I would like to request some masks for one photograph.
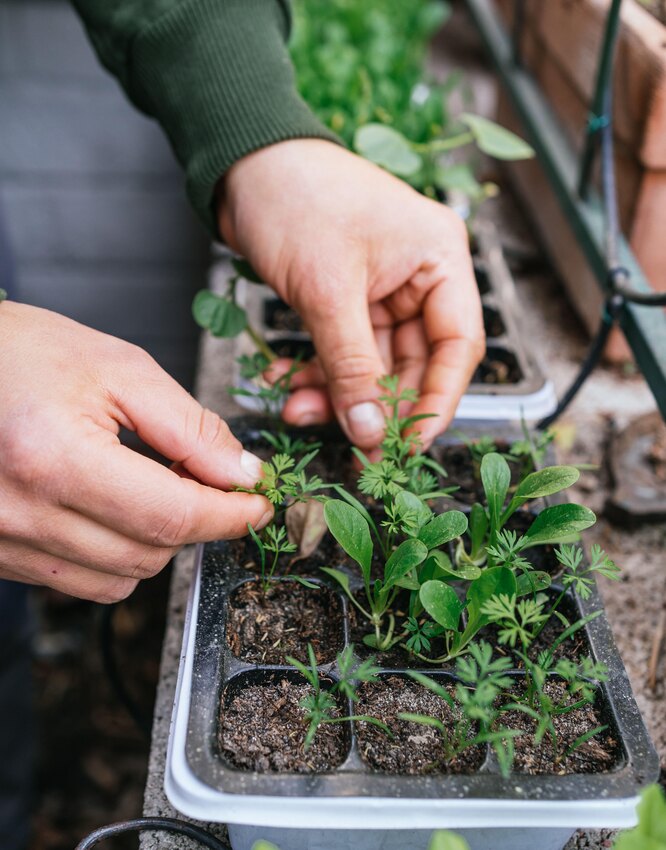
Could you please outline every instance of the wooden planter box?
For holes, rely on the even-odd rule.
[[[622,228],[653,289],[666,291],[666,240],[663,235],[666,216],[666,27],[632,0],[625,0],[614,73],[616,166]],[[598,56],[610,0],[525,0],[525,25],[521,45],[524,64],[535,76],[576,151],[582,151],[587,118],[595,84]],[[524,163],[508,167],[563,278],[573,303],[590,331],[598,327],[601,299],[599,290],[553,197],[551,201],[546,179],[537,163]],[[520,131],[520,126],[504,96],[500,99],[499,121]],[[627,347],[619,333],[607,350],[610,360],[626,357]],[[494,0],[507,26],[512,24],[514,11],[514,0]]]

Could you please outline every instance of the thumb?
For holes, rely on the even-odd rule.
[[[220,489],[229,489],[235,486],[252,487],[261,478],[261,459],[245,450],[240,442],[231,432],[227,424],[214,412],[204,408],[145,352],[141,352],[139,365],[133,368],[130,375],[115,373],[109,388],[116,407],[115,418],[123,425],[135,431],[143,441],[172,461],[176,462],[201,482]]]
[[[336,299],[312,312],[305,313],[319,359],[327,380],[327,387],[338,421],[350,440],[361,448],[370,449],[379,445],[384,436],[384,409],[378,398],[381,392],[377,381],[385,372],[374,334],[365,293],[359,286],[352,295],[343,292],[344,303]]]

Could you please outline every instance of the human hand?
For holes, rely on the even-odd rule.
[[[47,311],[5,301],[0,308],[0,577],[48,586],[79,597],[109,603],[126,597],[141,579],[156,575],[183,544],[245,535],[248,524],[262,528],[272,517],[271,504],[261,495],[222,492],[235,484],[251,488],[260,476],[260,460],[245,451],[220,418],[203,408],[141,349]],[[148,444],[178,464],[173,471],[121,445],[117,436],[121,425],[135,431]]]
[[[299,312],[311,333],[318,357],[292,378],[293,393],[282,412],[286,422],[302,425],[325,422],[335,414],[350,439],[364,450],[378,446],[383,434],[383,412],[377,379],[385,373],[398,373],[402,387],[418,388],[421,398],[410,413],[436,415],[417,424],[425,447],[447,426],[485,348],[481,303],[475,281],[465,225],[452,210],[415,192],[411,187],[372,164],[328,141],[308,139],[282,142],[245,156],[232,167],[220,185],[219,221],[221,234],[230,246],[243,255],[282,298]],[[287,365],[278,363],[272,374]]]

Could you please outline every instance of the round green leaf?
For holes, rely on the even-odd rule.
[[[596,515],[586,507],[575,504],[562,504],[546,508],[539,514],[525,534],[523,548],[531,546],[563,541],[592,526],[596,521]]]
[[[434,549],[460,536],[467,530],[468,522],[467,517],[462,512],[453,510],[435,516],[425,525],[421,529],[417,538],[424,543],[428,549]]]
[[[396,175],[406,177],[416,174],[422,168],[422,159],[412,148],[409,141],[400,133],[391,127],[376,123],[369,123],[358,128],[354,136],[354,148],[362,156],[386,169]]]
[[[485,153],[496,158],[504,160],[518,160],[531,158],[535,155],[532,147],[515,134],[486,118],[467,113],[460,116],[462,121],[471,131],[479,148]]]
[[[428,550],[424,544],[418,540],[413,539],[409,539],[402,542],[391,555],[388,560],[385,567],[384,582],[384,588],[387,589],[391,587],[414,568],[419,565],[427,558]]]
[[[233,302],[207,290],[201,290],[195,296],[192,306],[192,313],[195,320],[201,327],[209,330],[215,337],[235,337],[245,329],[247,322],[247,317],[245,311]]]
[[[428,850],[470,850],[469,845],[463,837],[453,832],[446,830],[441,830],[433,833]]]
[[[420,601],[424,608],[434,621],[449,631],[455,631],[459,628],[460,615],[464,607],[454,590],[442,581],[432,580],[424,583],[421,587],[419,594]]]
[[[557,493],[571,486],[578,480],[580,473],[574,466],[550,466],[527,475],[519,485],[515,493],[514,499],[524,500],[539,498]]]

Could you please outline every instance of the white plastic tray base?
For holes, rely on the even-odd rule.
[[[430,830],[449,829],[460,831],[467,836],[473,850],[559,850],[577,828],[627,828],[635,825],[637,798],[551,801],[479,799],[410,799],[366,797],[311,797],[307,798],[223,793],[205,784],[193,774],[186,757],[186,743],[201,570],[200,556],[185,617],[183,648],[170,731],[165,774],[165,792],[172,805],[183,814],[196,820],[229,824],[234,850],[251,850],[252,842],[260,837],[275,841],[280,850],[405,850],[425,850]],[[520,776],[506,781],[516,783],[515,790],[520,792]],[[273,834],[270,828],[285,829],[281,843],[278,831]]]

